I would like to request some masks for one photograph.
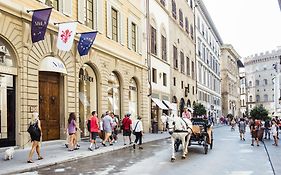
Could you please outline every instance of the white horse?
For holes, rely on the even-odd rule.
[[[167,120],[167,128],[171,136],[172,146],[172,155],[171,160],[172,162],[175,161],[175,140],[177,139],[181,140],[183,150],[182,159],[185,159],[188,152],[188,146],[189,142],[192,132],[192,122],[188,119],[183,118],[173,115],[171,116],[173,117],[168,117]]]

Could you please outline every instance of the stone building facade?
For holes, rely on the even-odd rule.
[[[192,108],[194,103],[196,102],[196,87],[195,56],[195,44],[194,21],[194,0],[186,1],[177,1],[173,0],[168,2],[169,19],[170,33],[170,42],[168,47],[170,52],[171,78],[171,93],[172,103],[177,104],[178,114],[181,115],[184,107]]]
[[[197,81],[197,100],[204,105],[207,111],[207,115],[211,117],[217,118],[221,116],[221,82],[220,49],[221,45],[222,47],[223,42],[213,22],[211,17],[208,12],[202,0],[196,0],[195,14],[196,18],[195,20],[196,40],[196,59]]]
[[[38,111],[42,122],[44,141],[61,139],[65,138],[64,129],[70,112],[75,112],[82,130],[86,131],[85,121],[91,111],[96,110],[99,116],[107,110],[114,111],[121,119],[126,112],[131,112],[133,120],[138,115],[143,116],[144,130],[148,132],[150,125],[149,111],[147,107],[149,103],[148,94],[148,85],[146,59],[146,41],[144,36],[145,30],[145,5],[142,1],[132,0],[106,0],[89,0],[85,1],[79,0],[66,1],[62,0],[46,1],[46,4],[33,0],[24,1],[14,0],[0,2],[0,32],[1,56],[3,60],[0,66],[1,82],[1,105],[0,146],[23,146],[30,138],[26,131],[33,111]],[[61,51],[56,48],[56,43],[58,32],[58,26],[54,22],[80,21],[77,28],[77,32],[100,31],[88,55],[80,57],[77,51],[77,45],[80,36],[76,34],[71,51],[67,52]],[[32,9],[41,9],[50,5],[54,6],[44,40],[36,43],[31,42],[31,14],[26,11]],[[46,71],[46,65],[54,62],[62,66],[63,71]],[[80,136],[85,137],[89,133],[83,132]]]
[[[226,116],[230,114],[234,117],[237,118],[241,116],[240,109],[241,106],[240,101],[240,84],[239,69],[238,62],[240,58],[239,54],[236,51],[233,47],[233,46],[228,44],[224,44],[221,48],[221,53],[220,57],[221,63],[221,76],[222,80],[221,83],[222,105],[222,116]]]
[[[280,78],[278,78],[278,73],[280,70],[280,60],[281,50],[279,49],[268,52],[257,54],[244,58],[245,70],[246,79],[247,101],[247,108],[249,113],[256,105],[262,104],[269,112],[269,114],[273,114],[273,112],[278,112],[278,108],[280,110],[279,98],[280,96]]]

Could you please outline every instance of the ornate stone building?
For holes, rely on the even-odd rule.
[[[269,112],[269,114],[275,113],[281,111],[281,107],[279,103],[280,91],[280,73],[278,77],[278,73],[280,70],[280,63],[281,49],[279,49],[268,52],[257,54],[244,58],[245,70],[246,79],[247,101],[247,108],[249,113],[256,105],[262,104]]]
[[[107,110],[111,110],[121,118],[126,112],[131,112],[133,120],[138,115],[143,116],[144,130],[149,131],[150,121],[148,105],[148,87],[146,59],[146,41],[144,36],[146,32],[145,23],[145,6],[144,1],[132,0],[58,0],[46,1],[46,4],[35,0],[13,0],[0,2],[0,47],[1,101],[0,146],[23,146],[30,138],[26,131],[33,111],[38,111],[42,121],[43,135],[43,140],[55,140],[65,138],[64,129],[70,112],[75,112],[82,130],[86,131],[85,121],[91,111],[96,110],[99,116]],[[56,44],[58,32],[58,26],[53,23],[53,22],[79,21],[77,32],[100,31],[88,55],[80,57],[77,51],[77,43],[80,35],[76,35],[71,51],[67,52],[61,51],[56,48]],[[44,40],[33,44],[31,40],[31,14],[25,10],[46,8],[50,5],[54,6]],[[63,66],[61,70],[49,70],[45,67],[54,62]],[[87,136],[88,132],[82,132],[81,137]]]
[[[221,83],[222,105],[222,116],[226,116],[230,114],[236,118],[240,117],[241,116],[240,109],[240,86],[239,67],[238,62],[240,62],[240,57],[239,55],[233,47],[233,46],[228,44],[224,44],[221,48],[221,54],[220,58],[221,62],[221,76],[222,80]]]

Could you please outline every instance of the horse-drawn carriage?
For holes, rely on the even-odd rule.
[[[208,120],[206,120],[202,118],[193,118],[192,120],[191,118],[192,124],[192,132],[190,137],[188,146],[194,145],[198,145],[203,146],[204,150],[204,153],[207,154],[209,145],[211,150],[213,147],[213,133],[211,124],[208,123]],[[181,143],[181,141],[180,139],[176,139],[174,145],[175,151],[177,152]]]

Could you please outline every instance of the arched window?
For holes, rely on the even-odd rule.
[[[89,136],[86,125],[85,121],[87,120],[89,114],[93,111],[97,111],[97,84],[96,75],[94,71],[89,65],[85,64],[80,68],[79,75],[79,114],[80,120],[79,125],[80,123],[80,128],[83,132],[83,136]]]
[[[267,83],[267,79],[264,79],[264,85],[265,85],[269,84]]]
[[[259,80],[256,80],[256,86],[259,86]]]
[[[183,27],[183,14],[181,9],[179,9],[179,22],[181,27]]]
[[[137,117],[138,113],[138,91],[137,84],[134,78],[131,78],[129,86],[129,112],[131,113],[131,117],[134,121]]]
[[[193,8],[193,0],[190,0],[190,7]]]
[[[172,16],[175,18],[173,19],[177,19],[176,6],[175,0],[172,0]]]
[[[188,34],[189,32],[189,26],[188,19],[189,18],[185,17],[185,29]]]
[[[267,102],[268,100],[268,95],[266,93],[264,96],[264,101]]]
[[[109,76],[108,83],[108,110],[114,112],[115,115],[117,115],[121,116],[120,104],[120,84],[119,80],[117,76],[114,72],[111,72]]]
[[[249,96],[249,101],[252,102],[252,95]]]
[[[249,85],[251,88],[252,84],[252,81],[249,81]]]
[[[256,95],[256,102],[260,102],[260,96],[258,95]]]
[[[191,23],[190,28],[190,34],[192,39],[194,39],[193,29],[193,25]]]

